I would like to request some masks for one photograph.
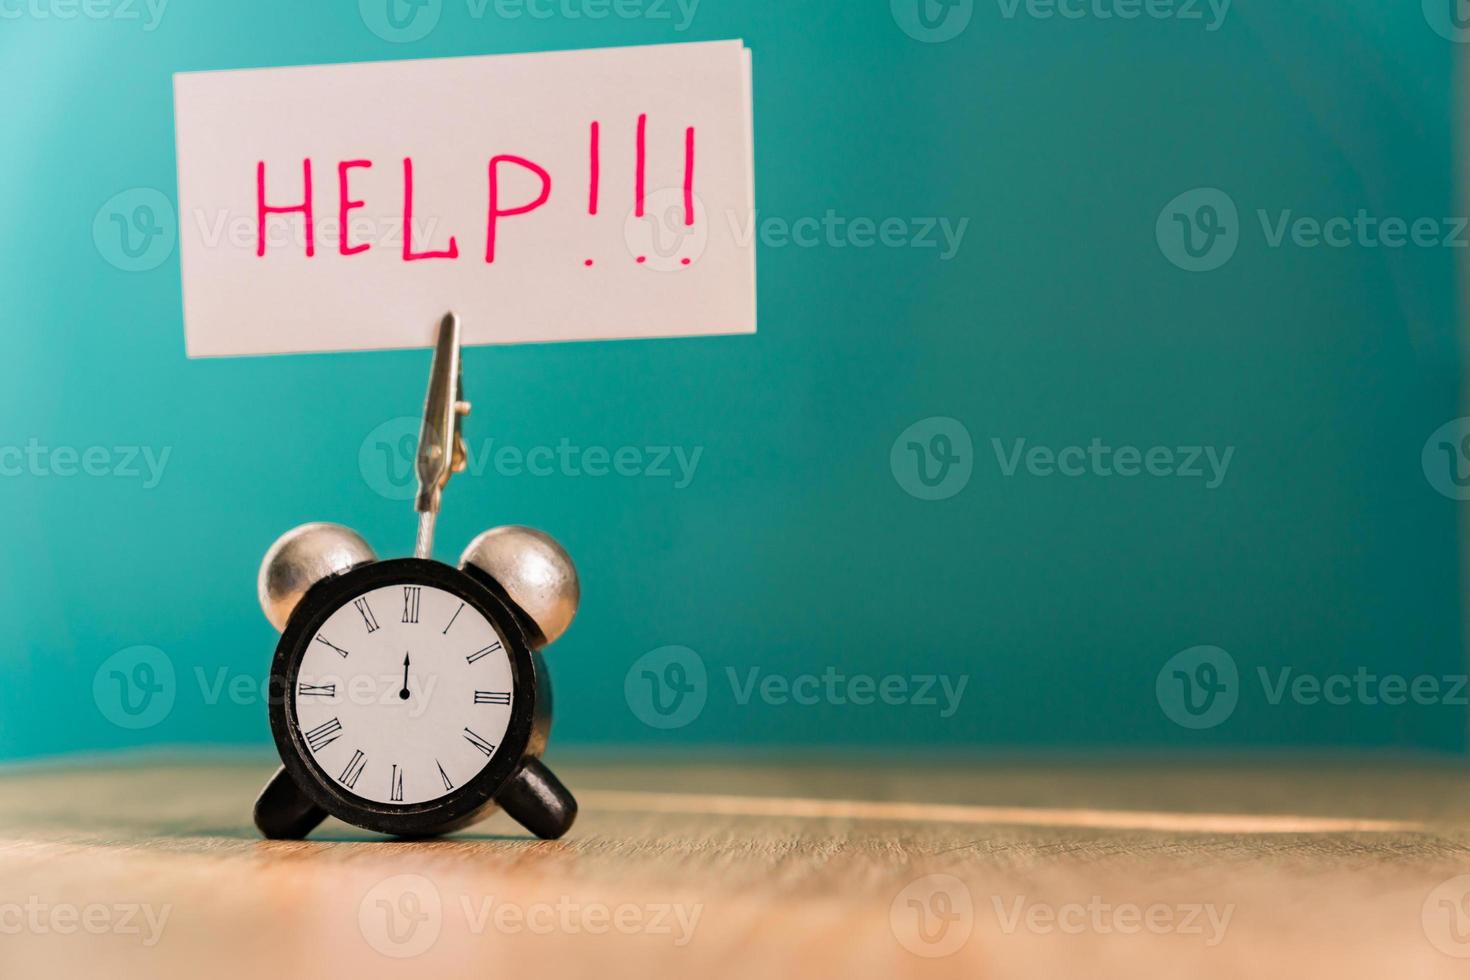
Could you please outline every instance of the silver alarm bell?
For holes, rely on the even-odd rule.
[[[356,565],[376,559],[373,550],[361,536],[345,526],[329,523],[309,523],[295,528],[280,536],[264,555],[258,576],[258,598],[266,617],[278,631],[283,630],[292,612],[308,589],[322,579],[341,573]]]
[[[461,555],[460,568],[472,565],[496,581],[514,603],[527,613],[541,633],[545,644],[553,642],[564,633],[574,618],[580,598],[580,587],[576,569],[569,555],[552,537],[536,529],[511,525],[487,530],[473,540]]]

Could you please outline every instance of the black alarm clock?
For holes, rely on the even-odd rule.
[[[267,838],[301,839],[329,815],[368,830],[404,837],[429,837],[462,828],[501,808],[539,838],[558,838],[568,831],[578,810],[574,798],[541,761],[552,718],[550,683],[540,651],[564,632],[575,614],[580,588],[572,559],[550,536],[527,527],[507,526],[486,531],[469,543],[457,568],[428,558],[442,489],[465,461],[458,421],[470,408],[460,399],[458,321],[451,313],[440,326],[417,460],[419,528],[415,557],[379,560],[361,536],[341,525],[318,523],[297,527],[274,542],[262,562],[257,589],[267,618],[282,632],[270,670],[270,726],[283,764],[256,801],[255,824]]]

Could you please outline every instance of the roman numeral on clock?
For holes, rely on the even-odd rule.
[[[320,685],[314,685],[301,682],[298,686],[298,697],[335,697],[336,684]]]
[[[421,587],[413,586],[404,586],[404,608],[401,622],[417,624],[419,620],[419,611]]]
[[[510,701],[510,692],[490,692],[478,690],[474,692],[474,704],[490,704],[509,705]]]
[[[342,725],[336,717],[304,733],[308,745],[312,752],[318,752],[339,737],[342,731]]]
[[[481,752],[488,757],[493,754],[495,747],[493,744],[488,742],[476,733],[466,727],[464,730],[466,739],[476,748]]]
[[[441,632],[441,635],[447,635],[448,630],[453,624],[464,607],[465,603],[462,602],[453,615],[448,623]]]
[[[362,616],[369,634],[377,631],[379,626],[365,596],[354,600],[354,605]]]
[[[436,766],[440,774],[446,791],[450,791],[455,788],[450,778],[445,772],[440,762],[436,759]]]
[[[390,779],[390,802],[402,802],[404,797],[403,794],[403,772],[396,764],[392,766],[392,771]]]
[[[467,656],[467,662],[472,665],[484,657],[493,652],[501,650],[503,645],[498,641]]]
[[[344,769],[337,779],[348,788],[354,788],[365,767],[366,758],[362,750],[356,750]]]
[[[323,635],[319,634],[315,637],[315,641],[326,645],[337,653],[343,658],[347,658],[350,652],[334,644]]]

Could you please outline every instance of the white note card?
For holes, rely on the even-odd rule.
[[[425,347],[444,312],[458,312],[467,345],[751,333],[756,327],[752,108],[749,52],[739,40],[544,53],[175,74],[174,82],[181,262],[186,346],[190,357]]]

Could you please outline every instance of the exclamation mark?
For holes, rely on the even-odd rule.
[[[693,181],[695,142],[695,130],[692,126],[686,128],[685,139],[685,163],[683,189],[684,203],[684,222],[687,227],[694,225]],[[681,264],[686,266],[690,264],[690,258],[685,257],[681,259]]]
[[[595,120],[590,123],[589,148],[589,174],[588,213],[594,217],[597,213],[600,176],[599,123]],[[587,267],[592,267],[593,259],[589,258],[583,263]]]
[[[636,131],[635,199],[635,217],[642,219],[644,215],[644,189],[646,114],[639,114]],[[646,262],[646,256],[636,256],[636,262],[642,264]]]

